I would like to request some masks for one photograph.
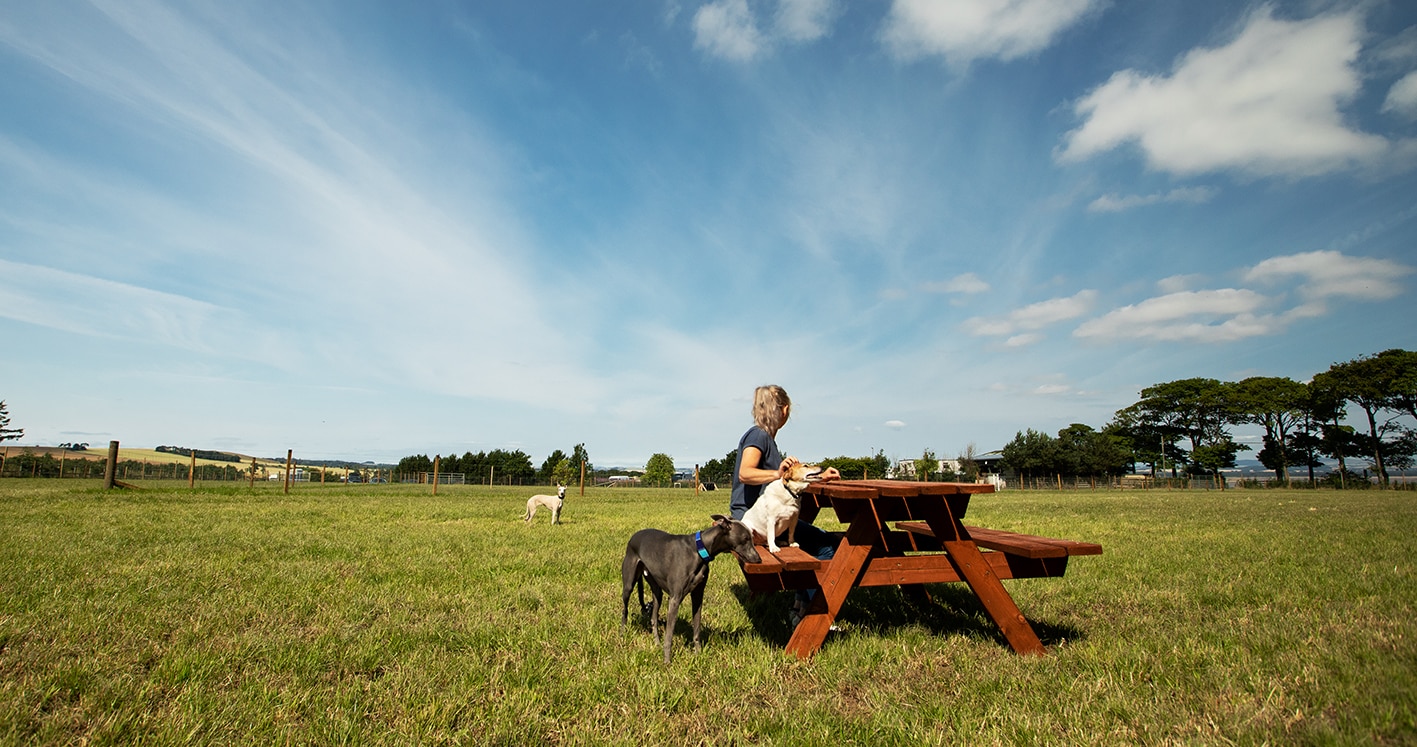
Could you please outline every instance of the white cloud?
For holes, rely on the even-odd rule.
[[[1271,301],[1267,297],[1248,289],[1221,289],[1202,291],[1183,291],[1152,298],[1137,304],[1125,306],[1082,324],[1074,332],[1074,336],[1082,338],[1123,339],[1145,339],[1155,341],[1225,342],[1272,333],[1282,327],[1284,320],[1271,316],[1257,316],[1253,313]]]
[[[1065,394],[1072,392],[1072,387],[1065,384],[1047,384],[1036,387],[1033,391],[1034,394],[1046,396]]]
[[[995,58],[1009,60],[1035,53],[1049,46],[1057,36],[1103,3],[1098,0],[895,0],[884,23],[880,39],[897,58],[908,59],[937,55],[956,65],[966,65],[977,59]]]
[[[746,0],[714,0],[699,9],[694,16],[695,46],[714,56],[737,62],[748,62],[767,52],[776,42],[807,43],[829,35],[831,25],[839,13],[837,0],[779,0],[768,31],[764,30],[757,16]]]
[[[1245,280],[1269,282],[1297,275],[1305,279],[1299,288],[1300,293],[1311,299],[1348,298],[1367,300],[1382,300],[1396,297],[1404,291],[1398,279],[1413,272],[1413,268],[1391,260],[1348,256],[1336,251],[1316,251],[1266,259],[1244,274]]]
[[[1036,343],[1042,340],[1043,336],[1038,333],[1024,333],[1009,337],[1004,343],[1005,347],[1025,347]]]
[[[775,29],[783,37],[791,41],[800,42],[814,41],[827,35],[831,24],[838,12],[834,0],[780,0],[775,21]]]
[[[963,294],[975,294],[990,291],[990,285],[973,273],[965,273],[949,280],[924,284],[924,289],[929,292]]]
[[[906,425],[905,421],[897,420],[889,420],[884,423],[885,427],[895,430],[903,429]]]
[[[760,53],[765,41],[746,0],[716,0],[698,9],[694,16],[695,46],[723,59],[741,62],[750,61]]]
[[[219,352],[236,355],[250,352],[250,344],[243,345],[237,327],[246,330],[240,312],[183,296],[39,266],[0,259],[0,316],[52,329],[83,335],[149,343],[208,353]]]
[[[1197,204],[1211,201],[1217,192],[1214,188],[1204,187],[1177,188],[1165,193],[1155,193],[1148,195],[1127,195],[1109,194],[1098,197],[1087,207],[1090,212],[1118,212],[1144,206],[1167,203],[1186,203]]]
[[[1408,74],[1395,83],[1390,90],[1382,107],[1382,112],[1398,114],[1410,118],[1417,118],[1417,70]]]
[[[1357,95],[1362,81],[1355,65],[1363,31],[1357,13],[1326,15],[1299,21],[1276,20],[1269,5],[1251,15],[1234,40],[1222,47],[1195,49],[1182,58],[1168,77],[1125,69],[1078,101],[1075,109],[1086,121],[1067,135],[1059,160],[1078,161],[1134,142],[1153,168],[1184,175],[1231,169],[1258,176],[1308,176],[1377,162],[1390,148],[1387,139],[1348,128],[1339,107]]]
[[[1016,332],[1037,330],[1056,323],[1081,316],[1090,309],[1097,295],[1096,290],[1083,290],[1069,297],[1052,299],[1019,308],[1001,317],[975,317],[967,320],[961,325],[967,333],[977,336],[1014,336]],[[1028,344],[1038,340],[1033,337],[1022,337],[1015,344]]]
[[[1242,273],[1243,280],[1275,286],[1297,279],[1299,283],[1291,288],[1301,300],[1287,308],[1278,308],[1286,295],[1267,295],[1251,289],[1184,290],[1204,278],[1196,275],[1171,276],[1156,283],[1163,295],[1125,306],[1077,326],[1074,337],[1107,340],[1141,339],[1152,341],[1210,343],[1231,342],[1252,337],[1279,334],[1295,321],[1329,314],[1328,301],[1332,299],[1384,300],[1400,296],[1404,290],[1398,279],[1413,272],[1413,268],[1392,260],[1348,256],[1336,251],[1319,251],[1269,258]]]
[[[1164,293],[1174,293],[1193,289],[1195,285],[1204,280],[1204,276],[1197,274],[1187,274],[1183,275],[1175,275],[1164,278],[1156,282],[1157,288]]]

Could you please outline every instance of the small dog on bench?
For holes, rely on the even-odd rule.
[[[798,494],[810,483],[823,479],[823,469],[818,466],[795,463],[783,477],[766,485],[755,502],[743,516],[742,521],[752,531],[765,538],[769,551],[775,554],[781,552],[777,542],[777,536],[786,530],[787,534],[790,547],[799,547],[794,536],[800,513],[800,499]]]
[[[530,523],[533,519],[538,507],[545,507],[551,512],[551,524],[559,524],[559,515],[563,506],[566,489],[562,486],[558,486],[558,492],[557,496],[543,495],[534,495],[528,501],[524,521]]]
[[[746,562],[757,564],[761,559],[753,544],[751,532],[740,522],[721,515],[713,515],[714,526],[691,535],[673,535],[657,529],[640,529],[629,539],[622,564],[622,630],[628,619],[628,603],[633,589],[637,587],[641,609],[645,607],[644,584],[648,580],[654,604],[650,611],[655,642],[660,643],[658,624],[662,596],[667,590],[669,599],[663,645],[665,664],[670,663],[673,636],[679,607],[686,595],[691,597],[694,650],[700,651],[700,628],[702,603],[712,558],[723,552],[733,552]]]

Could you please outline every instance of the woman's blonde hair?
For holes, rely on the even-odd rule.
[[[790,411],[791,399],[782,387],[775,385],[758,386],[754,393],[753,412],[754,422],[774,437],[786,421]]]

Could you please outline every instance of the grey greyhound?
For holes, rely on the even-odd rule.
[[[640,605],[644,609],[644,579],[648,579],[653,599],[651,614],[652,628],[656,643],[660,642],[658,624],[662,596],[666,590],[670,596],[663,642],[665,664],[670,663],[673,636],[679,607],[686,595],[691,596],[694,651],[700,651],[700,627],[702,602],[712,559],[723,551],[733,552],[745,562],[760,563],[760,557],[753,544],[751,531],[740,522],[721,515],[713,515],[714,526],[691,535],[673,535],[657,529],[643,529],[635,533],[628,542],[622,565],[622,630],[628,618],[628,604],[633,588],[638,588]]]

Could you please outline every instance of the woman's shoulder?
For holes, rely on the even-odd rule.
[[[773,442],[772,437],[763,429],[759,426],[755,424],[747,430],[741,438],[739,444],[740,448],[747,446],[756,446],[763,450],[766,445]]]

